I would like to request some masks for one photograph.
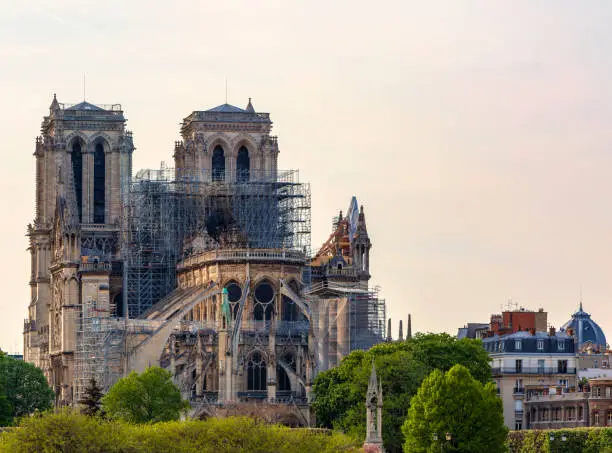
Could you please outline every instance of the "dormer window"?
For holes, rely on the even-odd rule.
[[[518,351],[522,350],[522,341],[520,340],[515,340],[515,350]]]
[[[565,351],[565,342],[561,340],[561,341],[558,342],[558,350],[561,351]]]
[[[544,349],[544,340],[537,340],[537,350],[539,351],[543,351]]]

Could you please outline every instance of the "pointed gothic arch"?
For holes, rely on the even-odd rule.
[[[248,182],[250,178],[250,162],[249,151],[245,146],[241,146],[238,151],[236,159],[236,182]]]
[[[211,165],[212,177],[213,181],[225,181],[225,155],[224,148],[219,144],[215,146],[212,155]]]
[[[254,350],[249,355],[246,362],[247,374],[247,391],[267,391],[267,365],[264,354],[258,350]]]
[[[106,176],[106,158],[104,142],[100,138],[94,145],[94,170],[93,193],[93,223],[105,223],[105,194],[106,186],[105,182]]]

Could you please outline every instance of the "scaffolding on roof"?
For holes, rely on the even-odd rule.
[[[132,183],[124,211],[123,247],[127,269],[127,287],[128,313],[131,318],[136,317],[176,288],[176,263],[192,254],[216,248],[273,248],[300,251],[310,257],[310,225],[311,215],[310,186],[299,182],[298,171],[252,171],[236,180],[204,172],[196,174],[184,172],[178,174],[174,169],[162,166],[159,170],[140,170]]]

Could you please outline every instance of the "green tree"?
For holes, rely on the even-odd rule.
[[[458,363],[467,367],[474,377],[483,383],[491,381],[491,371],[487,354],[480,341],[467,339],[459,340],[447,334],[418,334],[411,339],[401,342],[379,344],[367,351],[355,351],[348,355],[337,367],[318,374],[313,387],[315,398],[313,403],[320,426],[340,429],[359,438],[365,437],[365,397],[372,360],[375,360],[377,370],[383,386],[383,437],[387,451],[391,453],[401,452],[404,441],[401,427],[407,415],[411,397],[415,395],[422,381],[435,369],[446,371]]]
[[[95,416],[99,414],[101,410],[101,399],[103,395],[103,391],[98,385],[94,377],[92,377],[89,382],[88,386],[84,389],[84,397],[78,402],[83,406],[82,413],[89,416]]]
[[[113,385],[102,399],[102,409],[108,417],[132,423],[144,423],[177,420],[182,412],[186,410],[189,406],[188,402],[182,399],[179,388],[172,382],[171,373],[158,367],[152,367],[140,374],[133,372]]]
[[[505,443],[508,431],[504,424],[502,402],[498,396],[493,383],[484,384],[473,378],[468,369],[461,365],[456,365],[445,373],[436,369],[424,380],[417,393],[412,399],[407,418],[402,428],[405,437],[404,452],[423,453],[441,450],[445,451],[471,453],[499,453],[507,451]],[[450,433],[451,441],[446,440],[446,433]]]
[[[48,384],[43,372],[32,364],[1,354],[0,359],[0,423],[7,425],[11,424],[15,418],[31,414],[37,411],[45,411],[52,407],[54,393]]]

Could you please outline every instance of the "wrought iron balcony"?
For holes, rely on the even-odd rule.
[[[537,375],[570,374],[576,374],[576,368],[566,367],[567,368],[551,367],[523,367],[519,368],[513,367],[499,367],[497,368],[492,368],[492,374],[496,376],[509,374],[514,375],[522,374]]]

